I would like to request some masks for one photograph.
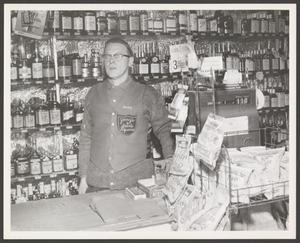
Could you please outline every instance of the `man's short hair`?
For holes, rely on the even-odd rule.
[[[126,47],[127,50],[129,55],[132,56],[133,56],[133,52],[131,48],[127,42],[123,39],[119,37],[114,37],[110,39],[105,42],[105,45],[104,50],[108,44],[117,43],[117,44],[121,44]]]

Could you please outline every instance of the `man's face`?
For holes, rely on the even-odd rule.
[[[124,45],[117,43],[110,43],[105,47],[104,54],[105,58],[104,59],[104,64],[106,72],[109,78],[113,79],[117,79],[123,76],[128,74],[129,66],[130,64],[131,66],[131,59],[133,58],[129,58],[129,54],[127,49]]]

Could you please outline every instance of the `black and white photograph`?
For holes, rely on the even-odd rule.
[[[163,4],[88,3],[36,4],[4,4],[4,157],[3,161],[4,201],[4,239],[168,239],[219,239],[223,238],[262,239],[294,239],[296,235],[296,30],[297,5],[292,3],[262,4]]]

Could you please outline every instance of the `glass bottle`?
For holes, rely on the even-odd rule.
[[[118,23],[119,33],[122,35],[128,35],[129,32],[128,25],[129,27],[128,20],[129,22],[128,18],[129,18],[125,13],[125,11],[120,11],[119,17],[118,19]]]
[[[259,33],[260,31],[260,22],[258,18],[257,19],[257,14],[255,14],[254,13],[253,18],[250,19],[250,24],[251,28],[250,26],[251,30],[250,28],[251,33]]]
[[[28,128],[35,127],[36,123],[35,125],[35,113],[32,107],[28,104],[25,111],[24,118],[24,127]]]
[[[53,60],[52,60],[50,55],[47,55],[44,60],[43,65],[43,76],[44,82],[49,83],[54,83],[55,77],[54,64]]]
[[[96,14],[96,21],[97,31],[97,35],[103,35],[103,34],[108,32],[107,27],[107,22],[106,15],[104,11],[97,11]]]
[[[106,15],[107,23],[107,28],[108,34],[116,34],[117,32],[117,17],[115,12],[109,11],[109,13],[108,11]]]
[[[72,61],[72,74],[73,78],[77,79],[81,78],[82,74],[82,59],[79,55],[79,53],[75,53],[73,56]]]
[[[139,17],[140,21],[139,19],[140,25],[140,30],[142,35],[147,35],[148,33],[148,15],[146,11],[141,11]]]
[[[276,94],[274,86],[271,90],[270,98],[270,102],[271,108],[278,108],[278,96]]]
[[[96,15],[94,11],[86,11],[84,14],[84,30],[85,34],[90,35],[94,35],[96,32]]]
[[[20,106],[19,105],[14,113],[13,111],[12,122],[12,128],[18,129],[16,128],[23,128],[24,124],[24,119],[23,112]]]
[[[267,14],[265,12],[264,14],[263,12],[262,17],[260,21],[260,27],[261,33],[269,33],[269,22],[267,18]]]
[[[153,30],[155,34],[162,34],[163,32],[163,21],[161,17],[157,16],[156,17],[155,19],[154,17],[153,26]]]
[[[279,58],[275,56],[277,56],[277,53],[276,53],[274,48],[272,48],[271,55],[271,61],[272,59],[271,63],[272,71],[273,73],[277,73],[279,70]]]
[[[75,109],[75,121],[77,124],[82,122],[83,118],[84,111],[84,107],[82,103],[83,102],[78,102],[77,109]]]
[[[49,110],[43,99],[41,103],[38,107],[35,112],[35,115],[36,125],[42,127],[40,126],[45,126],[49,125],[50,121]]]
[[[99,53],[92,49],[91,52],[92,52],[91,57],[91,69],[92,77],[95,78],[99,78],[101,75],[100,60]]]
[[[224,23],[224,32],[225,34],[229,34],[233,33],[233,19],[231,15],[226,15],[224,18],[223,25]]]
[[[53,10],[53,21],[50,29],[50,33],[53,35],[59,35],[61,32],[61,24],[60,20],[61,16],[61,11],[59,11],[55,10],[54,12]]]
[[[217,19],[215,15],[211,15],[211,17],[210,15],[207,22],[208,30],[209,32],[213,33],[217,33],[218,29],[217,26],[218,28],[217,23]]]
[[[140,29],[140,21],[139,23],[140,19],[139,16],[136,11],[131,11],[131,13],[129,15],[129,31],[130,35],[135,35],[139,33]]]
[[[160,73],[160,62],[159,58],[157,54],[157,50],[156,46],[154,42],[150,43],[151,45],[151,49],[152,49],[150,57],[151,58],[150,71],[152,75],[155,75]]]
[[[28,201],[33,201],[33,190],[32,183],[28,183]]]
[[[61,14],[61,31],[63,35],[71,35],[72,31],[73,31],[72,28],[72,11],[62,11]]]
[[[143,44],[140,49],[140,53],[139,58],[140,56],[139,63],[139,74],[142,75],[148,75],[149,73],[149,69],[148,60],[146,56],[145,48],[145,44]]]
[[[83,78],[87,78],[91,76],[90,71],[90,65],[89,61],[88,56],[87,54],[84,54],[84,57],[82,63],[82,76]]]
[[[80,11],[73,11],[73,35],[78,36],[83,34],[84,28],[84,24],[83,13]]]
[[[17,55],[13,53],[11,55],[11,60],[10,73],[10,77],[11,83],[14,83],[18,81],[18,70],[17,59]]]
[[[262,70],[266,72],[269,72],[270,70],[270,59],[269,50],[268,52],[265,48],[263,51],[262,64]]]
[[[215,17],[217,21],[217,33],[219,34],[223,34],[224,32],[224,15],[221,11],[217,10],[216,12],[215,10]]]
[[[31,67],[29,63],[29,60],[25,57],[19,62],[18,69],[19,80],[25,83],[26,83],[30,82],[32,75],[31,71]]]
[[[185,11],[182,10],[177,12],[177,26],[178,34],[186,34],[187,32],[187,16],[186,11]]]
[[[152,11],[150,11],[148,17],[148,30],[149,34],[154,34],[154,28],[153,30],[154,26],[154,12]]]
[[[251,24],[250,19],[249,19],[245,17],[246,18],[242,19],[241,24],[241,33],[244,35],[246,35],[250,33],[251,31]]]
[[[48,102],[49,110],[50,120],[50,124],[53,125],[60,125],[61,123],[61,112],[60,105],[57,101],[56,92],[56,90],[48,90],[48,97],[49,95]]]
[[[285,31],[285,19],[283,13],[284,12],[280,10],[278,15],[278,33],[284,33]]]
[[[61,109],[62,115],[62,123],[63,125],[70,124],[72,124],[71,125],[75,123],[74,110],[74,104],[75,103],[71,102],[69,97],[67,97],[67,100],[63,105]]]
[[[43,66],[42,59],[39,54],[38,47],[38,45],[36,41],[35,43],[35,52],[32,59],[32,77],[34,82],[37,83],[42,83],[43,75]]]
[[[160,73],[163,75],[169,74],[169,62],[167,52],[167,50],[161,50],[161,54],[160,61],[161,59],[160,66]]]
[[[169,34],[176,34],[176,20],[175,16],[171,15],[168,15],[170,16],[167,16],[166,21],[166,33]]]
[[[194,34],[198,32],[198,20],[197,11],[195,10],[191,10],[189,11],[189,15],[190,31],[193,35]]]
[[[63,50],[61,58],[59,59],[58,66],[58,77],[60,78],[66,83],[70,82],[70,78],[72,74],[72,69],[71,64],[69,59],[66,55],[65,50]]]
[[[15,31],[15,30],[17,19],[18,12],[16,11],[11,11],[11,32],[14,33]]]
[[[203,10],[199,10],[198,13],[197,24],[198,28],[198,32],[201,33],[206,33],[207,31],[207,20],[203,14]]]

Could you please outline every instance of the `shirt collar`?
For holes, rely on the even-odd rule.
[[[123,90],[127,89],[128,86],[133,82],[133,78],[129,75],[127,79],[126,78],[125,82],[121,83],[121,84],[116,86],[114,85],[107,79],[105,81],[106,84],[108,89],[123,89]]]

